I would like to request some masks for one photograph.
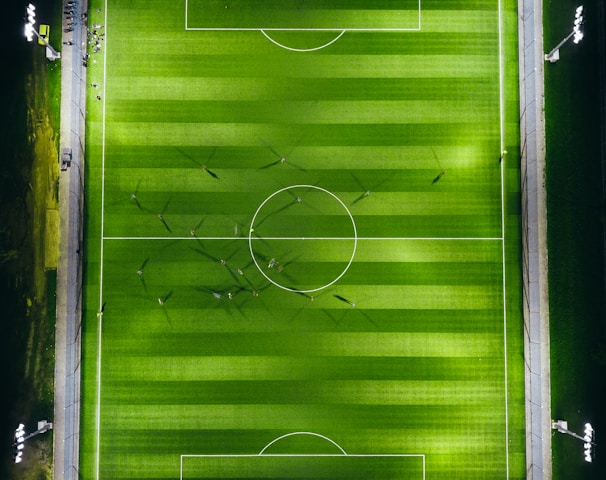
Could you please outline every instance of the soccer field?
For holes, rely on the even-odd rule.
[[[298,478],[423,479],[525,479],[524,394],[521,306],[520,197],[516,6],[514,0],[365,0],[178,0],[92,1],[89,24],[98,24],[100,50],[89,59],[87,108],[87,205],[80,477],[87,480],[134,479]]]

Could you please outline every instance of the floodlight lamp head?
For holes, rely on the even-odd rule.
[[[574,43],[577,44],[582,40],[584,36],[582,32],[581,33],[580,31],[575,33],[573,40]]]
[[[26,24],[25,27],[25,32],[24,32],[26,37],[29,42],[33,41],[34,34],[33,31],[33,26],[30,24]]]

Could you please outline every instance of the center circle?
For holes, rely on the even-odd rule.
[[[297,293],[312,293],[331,286],[343,277],[351,265],[355,256],[357,245],[357,228],[353,217],[350,211],[340,198],[326,189],[313,185],[292,185],[278,190],[267,197],[259,206],[252,217],[248,239],[250,253],[253,261],[260,273],[272,284],[284,290]],[[272,251],[267,255],[263,255],[252,247],[254,242],[261,242],[269,246],[269,242],[297,241],[309,243],[314,242],[338,241],[351,240],[353,244],[351,254],[347,253],[345,260],[346,265],[330,282],[314,288],[296,288],[270,277],[265,270],[274,269],[281,272],[285,265],[294,261],[287,262],[277,254],[272,257]],[[351,236],[343,237],[335,235],[325,237],[300,235],[294,236],[260,236],[261,227],[267,222],[271,224],[280,231],[285,227],[279,222],[280,214],[294,207],[312,209],[320,215],[327,215],[327,225],[338,229],[343,227],[340,221],[340,217],[346,217],[351,224],[352,232]],[[292,216],[297,228],[309,228],[310,224],[301,222],[308,215]],[[272,203],[277,203],[279,196],[284,198],[284,192],[292,198],[286,203],[278,203],[279,207],[273,211],[269,208]],[[330,196],[318,202],[317,193]],[[265,269],[260,263],[262,259]],[[271,227],[264,227],[270,231]],[[308,200],[317,200],[309,203]]]

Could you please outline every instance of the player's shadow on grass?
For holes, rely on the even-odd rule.
[[[213,147],[205,162],[201,162],[180,148],[176,147],[176,150],[182,155],[188,159],[214,179],[219,180],[219,176],[212,170],[208,166],[214,158],[217,152],[218,147]]]
[[[262,142],[264,145],[275,158],[276,156],[276,160],[259,167],[259,170],[263,170],[268,169],[281,164],[287,165],[303,172],[307,172],[304,168],[296,164],[291,162],[288,158],[294,149],[298,147],[302,140],[302,136],[288,151],[281,154],[273,147],[267,142],[263,141]]]
[[[384,179],[374,184],[370,187],[361,182],[357,176],[352,173],[351,175],[354,180],[362,192],[359,196],[354,199],[350,206],[353,206],[371,195],[372,192],[376,190],[376,189],[388,180]]]

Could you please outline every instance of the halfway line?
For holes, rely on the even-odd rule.
[[[503,237],[357,237],[357,241],[503,241]],[[103,237],[103,240],[119,240],[136,241],[149,240],[153,241],[160,240],[224,240],[226,241],[233,240],[249,241],[249,237],[205,237],[199,236],[169,237],[133,237],[111,236],[109,237]],[[338,241],[355,240],[355,237],[252,237],[252,240],[260,240],[264,241],[271,240],[306,240],[333,240]]]

